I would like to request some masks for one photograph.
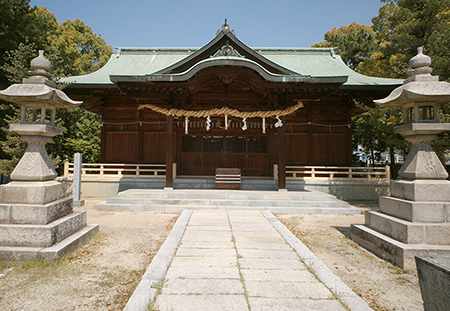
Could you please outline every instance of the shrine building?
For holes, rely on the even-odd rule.
[[[274,164],[278,165],[279,189],[285,188],[285,165],[336,166],[351,166],[352,156],[351,131],[351,117],[360,112],[354,102],[371,103],[373,99],[385,97],[395,88],[402,84],[401,80],[364,76],[350,69],[331,48],[251,48],[237,38],[234,31],[225,23],[212,40],[201,48],[120,48],[103,68],[91,74],[66,78],[70,85],[64,90],[70,97],[84,102],[81,107],[102,116],[101,144],[101,163],[127,163],[131,164],[156,163],[166,164],[166,186],[172,187],[172,163],[176,164],[177,176],[214,176],[215,168],[240,168],[242,176],[272,177]]]

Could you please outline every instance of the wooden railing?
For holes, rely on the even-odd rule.
[[[81,170],[81,177],[112,178],[120,178],[124,177],[137,178],[164,178],[166,173],[166,164],[99,164],[83,163]],[[73,177],[74,164],[65,162],[64,165],[64,177]]]
[[[314,180],[319,181],[390,181],[390,170],[389,166],[383,167],[342,167],[320,166],[286,166],[286,178],[289,179],[305,180],[310,181]]]
[[[390,181],[390,170],[389,166],[383,167],[343,167],[321,166],[286,166],[286,177],[288,180],[325,181]],[[82,163],[82,178],[88,177],[101,178],[120,178],[124,177],[137,178],[165,178],[166,168],[165,164],[100,164]],[[64,165],[64,177],[73,177],[74,164],[65,162]],[[278,166],[274,164],[274,178],[277,179],[278,173]],[[173,178],[176,178],[176,165],[174,162],[174,167]]]

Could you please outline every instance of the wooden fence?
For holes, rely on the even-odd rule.
[[[289,179],[313,181],[313,180],[318,181],[390,181],[390,166],[382,167],[343,167],[321,166],[286,166],[286,178]]]
[[[166,170],[166,165],[164,164],[100,164],[82,163],[81,173],[81,177],[110,178],[120,178],[124,177],[137,178],[165,178]],[[64,177],[73,177],[74,164],[65,162],[64,165]]]
[[[383,167],[343,167],[321,166],[286,166],[286,179],[291,180],[320,181],[390,181],[390,170],[389,166]],[[124,177],[137,178],[165,178],[166,168],[165,164],[100,164],[82,163],[82,178],[90,177],[99,178],[120,178]],[[64,165],[64,177],[73,177],[74,164],[65,162]],[[278,166],[274,164],[274,178],[277,179],[278,173]],[[174,162],[174,174],[173,178],[176,178],[176,165]]]

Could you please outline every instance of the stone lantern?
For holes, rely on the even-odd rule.
[[[410,77],[405,81],[403,86],[396,88],[386,99],[376,100],[374,102],[383,107],[391,107],[398,106],[403,107],[404,125],[394,128],[395,133],[402,134],[408,141],[412,142],[412,147],[405,162],[398,173],[400,177],[412,180],[419,179],[427,179],[444,180],[449,176],[444,167],[430,145],[431,141],[437,139],[437,134],[450,130],[450,124],[446,123],[439,123],[439,108],[440,104],[450,102],[450,83],[439,81],[439,76],[432,76],[431,59],[429,56],[423,54],[422,48],[418,48],[418,54],[410,60],[409,64],[411,68],[408,72]]]
[[[404,124],[395,128],[395,133],[399,133],[412,143],[411,149],[399,172],[400,179],[390,182],[390,196],[381,196],[379,202],[380,212],[371,211],[366,213],[365,225],[352,225],[351,232],[352,239],[384,258],[410,270],[415,268],[414,256],[418,255],[439,254],[450,254],[450,181],[446,180],[449,175],[431,146],[431,142],[438,138],[437,134],[450,130],[450,123],[439,123],[439,105],[450,102],[450,83],[439,81],[439,76],[432,76],[431,58],[423,53],[422,48],[418,48],[418,54],[410,60],[409,78],[405,80],[403,85],[397,88],[386,98],[373,101],[379,105],[385,107],[403,107]]]
[[[62,129],[55,126],[56,108],[72,108],[77,107],[83,102],[73,101],[63,92],[55,88],[56,86],[50,79],[51,64],[43,55],[43,51],[39,51],[39,56],[31,61],[30,78],[24,79],[22,84],[15,84],[0,92],[0,99],[18,104],[21,108],[21,115],[20,124],[10,124],[10,132],[20,135],[21,139],[27,142],[27,149],[11,175],[12,182],[1,187],[0,192],[0,260],[12,260],[21,261],[58,258],[89,238],[98,230],[98,225],[86,226],[86,212],[73,212],[73,198],[66,195],[63,183],[56,180],[57,174],[45,148],[46,143],[51,141],[55,135],[62,135]]]

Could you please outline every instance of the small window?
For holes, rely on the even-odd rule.
[[[223,150],[223,137],[221,136],[204,136],[203,139],[203,152],[208,153],[221,153]]]
[[[268,144],[267,137],[248,137],[248,153],[267,153],[268,151]]]
[[[183,136],[182,139],[182,152],[193,153],[199,152],[198,153],[202,152],[202,136]]]
[[[423,107],[419,107],[419,120],[434,120],[434,107],[432,106],[421,106]]]
[[[247,143],[247,138],[245,137],[241,137],[227,136],[226,139],[226,151],[229,153],[246,153]]]
[[[414,122],[414,108],[412,107],[408,109],[407,120],[411,122]]]

